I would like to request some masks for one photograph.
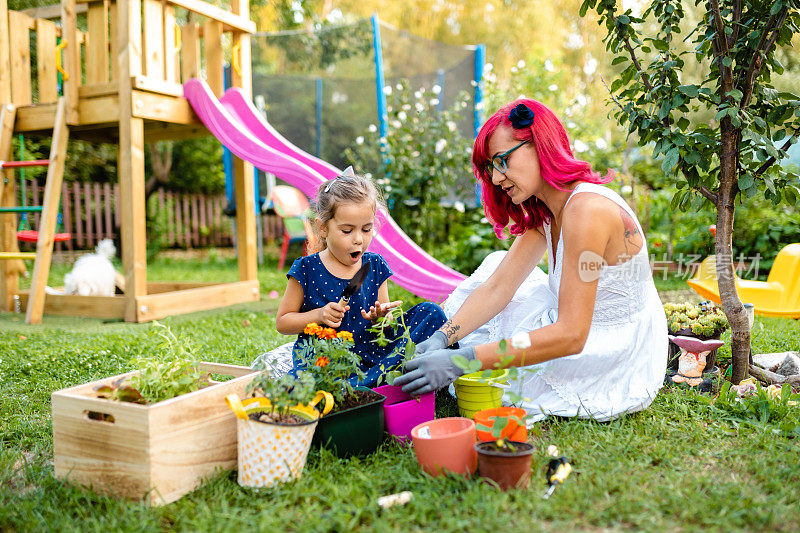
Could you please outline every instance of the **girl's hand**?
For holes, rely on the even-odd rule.
[[[402,304],[402,301],[395,301],[382,304],[376,300],[375,305],[371,306],[368,313],[362,309],[361,312],[364,319],[374,322],[379,319],[387,315],[390,311],[392,309]]]
[[[323,307],[319,308],[320,314],[319,322],[333,328],[337,328],[341,326],[342,320],[346,312],[350,309],[349,305],[342,306],[337,302],[330,302]]]

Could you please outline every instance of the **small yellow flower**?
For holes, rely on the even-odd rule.
[[[351,332],[345,331],[340,331],[337,335],[337,337],[343,339],[343,340],[352,342],[353,340],[353,335]]]

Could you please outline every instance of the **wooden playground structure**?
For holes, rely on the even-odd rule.
[[[61,4],[17,12],[7,9],[7,0],[0,0],[0,162],[5,162],[0,168],[0,310],[13,310],[17,297],[29,323],[40,323],[43,314],[75,315],[140,322],[259,299],[252,165],[235,158],[239,282],[225,283],[148,282],[146,268],[145,178],[144,143],[209,134],[183,96],[182,83],[192,78],[204,78],[217,97],[223,93],[223,64],[226,54],[232,66],[232,86],[242,88],[249,97],[251,89],[250,36],[256,26],[249,18],[248,0],[231,0],[231,12],[201,0],[62,0]],[[111,297],[45,294],[52,253],[68,137],[90,141],[118,144],[118,177],[120,190],[122,257],[125,282],[123,295]],[[21,163],[12,162],[12,139],[17,133],[53,137],[50,159],[39,163],[48,168],[43,206],[37,208],[17,206],[14,171]],[[42,213],[35,253],[19,253],[16,234],[16,214],[39,208]],[[34,259],[30,291],[19,291],[19,260]],[[35,49],[35,73],[32,77],[32,45]]]

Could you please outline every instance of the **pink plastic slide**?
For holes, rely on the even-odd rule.
[[[341,171],[333,166],[297,148],[277,132],[237,88],[229,89],[219,101],[203,80],[193,79],[184,84],[184,95],[200,119],[214,136],[236,156],[298,188],[311,198],[315,196],[320,184],[339,175]],[[391,280],[420,297],[435,301],[443,301],[465,277],[461,274],[437,261],[418,246],[407,236],[384,210],[379,210],[378,215],[380,229],[370,245],[370,251],[381,254],[387,261],[394,272]]]

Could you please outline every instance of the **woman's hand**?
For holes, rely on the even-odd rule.
[[[339,328],[346,312],[350,309],[349,305],[342,306],[337,302],[331,302],[319,309],[320,315],[318,322],[333,328]]]
[[[402,304],[402,301],[396,301],[383,304],[376,300],[375,305],[370,307],[369,312],[365,312],[365,310],[361,310],[362,317],[367,320],[374,322],[388,314],[390,310]]]
[[[437,350],[445,349],[448,346],[446,333],[441,330],[437,330],[433,335],[426,340],[416,345],[415,357],[420,357]]]
[[[416,396],[435,391],[450,384],[465,373],[463,369],[455,365],[453,361],[453,356],[461,356],[469,360],[476,359],[475,347],[467,347],[458,349],[443,349],[434,351],[422,357],[416,357],[404,365],[405,374],[395,379],[393,385],[402,387],[403,392]]]

